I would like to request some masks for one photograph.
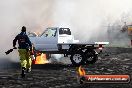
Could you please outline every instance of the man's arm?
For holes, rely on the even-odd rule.
[[[31,48],[32,46],[31,40],[30,42],[28,35],[27,38],[27,43],[28,43]]]
[[[18,37],[17,35],[13,41],[13,47],[17,46],[16,45],[17,39],[18,41]]]

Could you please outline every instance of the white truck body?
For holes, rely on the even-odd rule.
[[[102,51],[102,45],[110,44],[107,42],[95,42],[87,44],[88,43],[80,43],[79,40],[75,40],[73,35],[71,35],[71,32],[69,28],[50,27],[46,29],[41,35],[37,36],[34,35],[36,34],[30,33],[29,32],[29,37],[34,46],[36,51],[38,51],[42,53],[45,53],[50,56],[49,54],[64,54],[64,56],[66,56],[70,55],[70,58],[73,65],[79,65],[87,63],[95,63],[97,59],[98,55],[98,53],[94,50],[97,49],[101,49]],[[77,60],[79,61],[76,61]]]

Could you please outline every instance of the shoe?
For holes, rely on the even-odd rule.
[[[26,73],[30,73],[31,71],[31,69],[27,69],[26,72]]]
[[[27,74],[21,74],[21,78],[25,78],[25,75]]]
[[[22,71],[21,76],[23,78],[25,78],[25,67],[22,67]]]

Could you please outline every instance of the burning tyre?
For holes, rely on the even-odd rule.
[[[50,63],[49,60],[49,59],[51,56],[52,55],[48,54],[37,52],[39,53],[35,53],[35,55],[34,53],[35,59],[32,59],[32,64],[43,64]]]

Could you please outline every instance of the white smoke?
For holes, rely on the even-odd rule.
[[[130,3],[132,2],[131,0],[79,0],[77,5],[76,8],[76,14],[72,20],[73,20],[74,28],[75,26],[77,30],[75,30],[76,34],[80,40],[85,41],[93,41],[95,40],[102,41],[100,40],[105,41],[107,40],[106,31],[107,33],[107,27],[105,27],[109,24],[111,24],[115,23],[115,21],[119,20],[119,22],[123,13],[127,13],[131,11],[132,7]],[[83,35],[83,39],[82,37]]]
[[[45,27],[49,26],[50,22],[52,22],[50,18],[51,10],[54,2],[51,1],[53,0],[31,0],[33,1],[27,0],[0,0],[0,20],[1,22],[0,27],[1,31],[0,34],[1,36],[0,41],[1,39],[0,48],[1,46],[0,55],[2,59],[4,57],[12,59],[16,61],[20,61],[19,60],[15,58],[18,58],[18,54],[16,50],[15,52],[7,56],[6,57],[4,52],[9,49],[12,48],[12,41],[19,32],[20,34],[21,28],[23,25],[27,27],[27,31],[40,31],[44,29]]]
[[[129,24],[132,20],[128,18],[130,18],[132,17],[130,13],[132,8],[131,4],[130,4],[132,1],[130,0],[121,0],[123,1],[117,0],[75,0],[55,0],[51,17],[52,17],[53,24],[52,24],[53,26],[70,27],[72,31],[72,32],[75,36],[75,37],[83,42],[94,41],[108,41],[107,38],[107,31],[108,27],[106,27],[110,24],[114,24],[118,21],[117,25],[123,25],[124,22],[129,22]]]
[[[51,62],[55,61],[57,62],[61,61],[59,60],[64,56],[61,54],[52,54],[51,57]]]
[[[0,31],[1,29],[0,36],[1,36],[0,41],[1,39],[0,48],[1,48],[0,53],[1,57],[11,57],[15,59],[14,54],[7,56],[4,55],[4,51],[12,47],[12,41],[16,35],[20,32],[22,26],[24,25],[26,26],[28,31],[43,31],[46,27],[53,26],[70,27],[73,35],[75,35],[75,39],[76,38],[84,42],[91,41],[107,41],[107,35],[106,33],[108,24],[112,24],[116,22],[117,20],[121,23],[120,24],[124,21],[128,21],[126,22],[129,23],[132,21],[131,19],[128,19],[132,17],[131,10],[132,12],[132,0],[0,0]]]

